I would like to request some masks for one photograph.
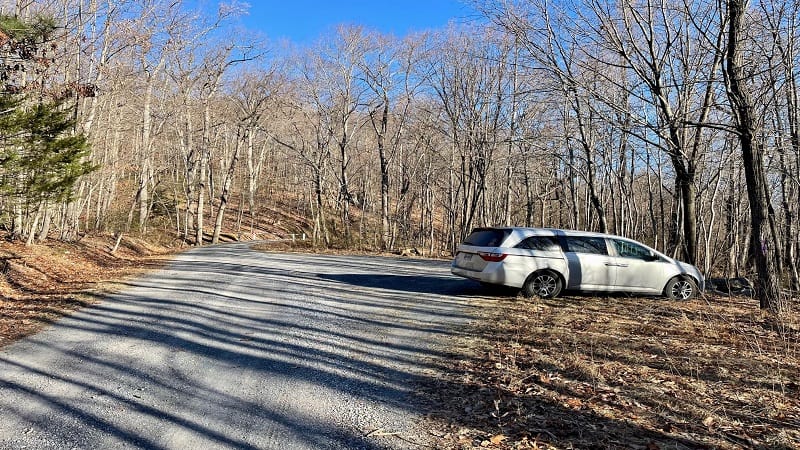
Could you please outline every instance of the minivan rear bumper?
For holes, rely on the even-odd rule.
[[[503,285],[518,288],[521,286],[514,284],[508,284],[508,280],[502,270],[491,270],[477,271],[466,269],[453,265],[451,267],[451,273],[455,275],[481,282],[490,284]],[[486,268],[491,268],[492,263]]]

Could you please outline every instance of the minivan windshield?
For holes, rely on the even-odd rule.
[[[503,242],[511,233],[511,229],[476,229],[465,239],[464,244],[473,246],[486,247],[499,247]]]

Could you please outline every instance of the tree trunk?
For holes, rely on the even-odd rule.
[[[35,239],[36,234],[38,227],[39,221],[41,217],[44,206],[40,205],[37,209],[37,211],[29,228],[25,245],[28,246],[32,245]]]
[[[151,148],[151,126],[152,120],[151,113],[154,85],[154,74],[149,74],[142,111],[142,122],[140,172],[138,195],[139,206],[138,213],[138,217],[139,231],[143,233],[145,229],[149,207],[149,187],[151,175],[151,165],[152,165],[150,152]]]
[[[191,232],[196,231],[196,197],[197,180],[200,162],[194,145],[193,132],[193,118],[192,113],[187,101],[184,105],[186,110],[185,114],[184,135],[184,158],[186,166],[185,180],[186,186],[185,194],[186,202],[186,210],[183,231],[183,237],[185,242],[189,242]]]
[[[605,210],[601,200],[598,196],[595,177],[596,169],[594,159],[595,144],[590,127],[591,122],[591,118],[587,121],[583,114],[582,100],[578,95],[574,88],[568,90],[567,95],[571,96],[572,108],[576,116],[581,147],[583,148],[586,161],[586,180],[590,201],[598,219],[598,228],[601,233],[608,233],[608,228]]]
[[[697,258],[697,231],[696,208],[696,189],[694,181],[689,179],[680,181],[680,186],[682,205],[682,219],[684,244],[683,248],[685,261],[695,265]]]
[[[380,119],[376,123],[374,111],[371,115],[373,128],[376,134],[376,139],[380,168],[381,213],[381,248],[388,251],[392,245],[391,232],[391,224],[389,212],[389,192],[390,188],[389,167],[389,163],[386,152],[386,135],[388,126],[389,108],[389,102],[387,97],[384,93]]]
[[[234,176],[236,165],[238,161],[241,144],[238,134],[237,137],[233,154],[225,176],[220,197],[220,204],[218,208],[212,240],[212,244],[218,244],[224,218],[224,214],[228,201],[230,189]]]
[[[198,184],[196,195],[197,210],[196,215],[195,246],[203,246],[204,224],[204,216],[206,185],[208,174],[207,173],[210,155],[211,137],[210,139],[211,127],[210,102],[207,98],[204,107],[202,142],[200,152]]]
[[[53,212],[46,202],[43,206],[43,220],[40,233],[37,242],[42,243],[47,239],[51,225]]]
[[[322,192],[323,192],[323,183],[321,169],[319,170],[315,170],[314,177],[315,202],[317,207],[316,216],[316,226],[320,235],[323,240],[323,245],[327,248],[330,244],[326,221],[326,217]]]
[[[254,143],[253,133],[252,132],[247,135],[247,167],[248,175],[247,196],[248,212],[250,219],[250,232],[255,233],[255,195],[257,188],[257,180],[260,173],[264,154],[267,143],[265,141],[259,154],[258,161],[255,160]]]
[[[726,65],[725,71],[728,96],[741,149],[751,218],[750,246],[758,274],[755,290],[762,309],[767,309],[774,313],[782,313],[788,306],[782,301],[775,260],[768,252],[777,250],[775,238],[770,231],[768,220],[769,204],[769,196],[763,162],[763,149],[757,141],[756,113],[752,96],[747,85],[743,63],[742,34],[748,1],[744,0],[727,0],[729,20]]]

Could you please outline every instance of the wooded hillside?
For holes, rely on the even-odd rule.
[[[413,246],[435,255],[448,254],[473,227],[510,224],[605,231],[631,237],[700,267],[705,273],[753,277],[764,307],[780,312],[788,295],[799,290],[797,213],[800,208],[799,1],[605,2],[475,2],[475,21],[401,38],[354,26],[342,27],[304,48],[269,41],[235,25],[243,8],[222,4],[214,17],[191,9],[190,2],[155,0],[44,0],[0,2],[0,76],[3,82],[0,113],[0,227],[13,239],[74,239],[82,233],[102,231],[147,234],[151,229],[167,230],[192,245],[217,240],[230,203],[239,211],[234,232],[246,239],[263,210],[286,207],[308,220],[298,222],[297,233],[308,233],[315,245],[388,249]],[[58,127],[46,130],[29,126],[36,114]]]

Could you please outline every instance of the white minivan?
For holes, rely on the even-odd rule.
[[[500,285],[521,289],[525,296],[556,297],[563,289],[583,291],[626,292],[665,296],[671,299],[688,300],[704,289],[704,277],[695,266],[675,260],[638,242],[615,235],[546,228],[495,227],[475,229],[458,248],[451,266],[451,273],[487,284]]]

